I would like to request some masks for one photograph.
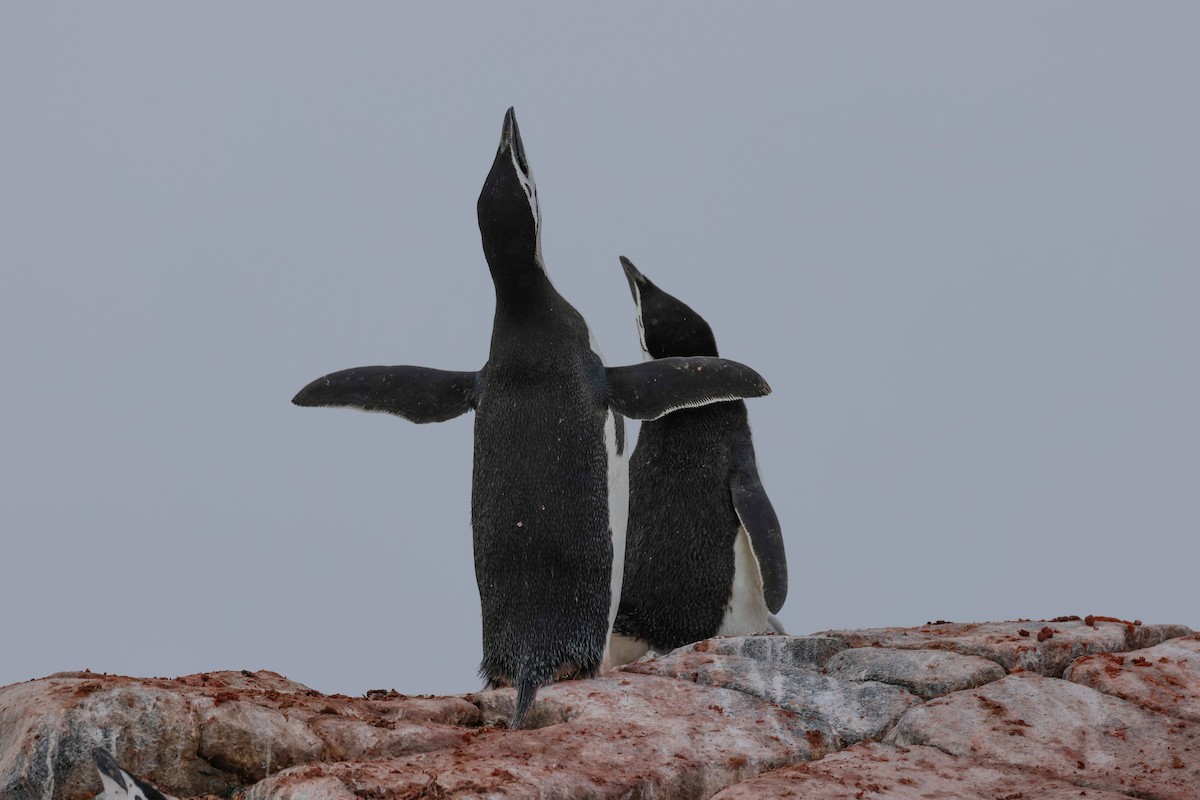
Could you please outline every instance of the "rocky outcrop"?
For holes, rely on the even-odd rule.
[[[799,764],[771,772],[729,788],[715,795],[714,800],[775,800],[783,798],[803,798],[807,800],[845,800],[849,798],[886,798],[890,800],[928,800],[933,797],[960,800],[1034,800],[1107,800],[1128,799],[1130,795],[1113,791],[1081,790],[1079,785],[1035,771],[953,756],[930,746],[895,747],[872,743],[864,743],[815,762]]]
[[[65,673],[0,689],[0,797],[13,800],[92,798],[101,788],[89,754],[93,746],[109,748],[125,768],[180,796],[240,794],[246,800],[329,800],[458,797],[553,798],[980,797],[1200,798],[1200,638],[1186,628],[1089,617],[1035,622],[968,624],[938,623],[918,628],[834,631],[808,637],[762,636],[713,639],[645,660],[594,680],[565,682],[544,688],[523,731],[502,728],[513,709],[511,689],[449,697],[409,697],[381,691],[357,698],[323,695],[271,672],[221,672],[168,680]]]
[[[1067,679],[1117,697],[1139,703],[1146,708],[1193,722],[1200,722],[1200,635],[1175,639],[1131,654],[1105,653],[1077,659],[1063,676]]]
[[[1139,797],[1195,797],[1200,788],[1200,726],[1189,724],[1071,682],[1028,674],[1011,675],[984,687],[931,701],[903,718],[885,741],[898,745],[928,745],[954,756],[1049,774],[1082,787],[1132,793]]]
[[[821,670],[829,654],[846,646],[838,640],[824,637],[780,637],[780,647],[748,657],[742,653],[763,650],[756,645],[773,642],[768,637],[734,637],[726,640],[710,640],[677,650],[663,657],[651,659],[626,667],[628,673],[664,676],[699,684],[729,688],[766,700],[775,706],[793,713],[808,726],[810,740],[815,741],[819,732],[821,752],[837,750],[855,742],[884,735],[908,709],[920,701],[903,688],[878,681],[843,680],[823,674]]]
[[[1156,645],[1166,640],[1191,633],[1190,629],[1180,625],[1147,625],[1105,617],[1087,617],[1069,616],[1046,621],[1025,621],[990,623],[930,623],[919,628],[899,628],[829,631],[821,635],[838,638],[853,647],[880,647],[905,650],[943,650],[990,659],[1009,672],[1020,670],[1051,677],[1060,677],[1073,660],[1088,654],[1126,652]]]

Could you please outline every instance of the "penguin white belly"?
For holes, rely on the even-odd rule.
[[[769,613],[765,602],[761,572],[744,527],[740,527],[734,543],[734,572],[732,593],[717,635],[724,636],[760,633],[774,628],[768,621]]]
[[[629,504],[628,443],[626,439],[618,452],[616,411],[609,407],[604,427],[608,474],[608,517],[613,549],[613,559],[610,580],[610,607],[606,640],[606,649],[603,669],[608,670],[610,662],[608,650],[611,645],[611,636],[620,601],[625,561],[625,547]],[[606,362],[593,333],[589,330],[589,347],[602,364]]]
[[[650,643],[643,639],[614,633],[610,637],[608,649],[608,660],[606,668],[618,667],[636,661],[651,651]]]
[[[629,482],[627,464],[627,452],[617,453],[616,422],[615,412],[610,409],[604,427],[605,439],[608,461],[608,495],[609,527],[612,535],[613,559],[610,587],[611,593],[607,633],[611,634],[620,601],[625,561],[625,547],[629,501]]]

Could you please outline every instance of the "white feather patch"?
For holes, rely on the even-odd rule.
[[[541,229],[540,204],[538,198],[537,189],[531,166],[527,171],[523,169],[518,159],[514,148],[510,148],[509,152],[513,167],[527,199],[534,222],[536,239],[535,248],[535,261],[545,274],[547,272],[542,254],[540,233]]]
[[[610,634],[617,614],[623,582],[625,559],[625,549],[629,499],[629,486],[626,453],[617,453],[616,428],[616,413],[609,408],[604,430],[608,462],[608,492],[609,526],[611,532],[613,549],[613,561],[610,585],[611,594],[608,630]]]
[[[644,355],[644,361],[654,360],[649,351],[646,337],[643,317],[642,298],[640,288],[635,280],[630,282],[633,287],[636,311],[635,318],[639,339],[640,345]]]
[[[676,411],[684,409],[701,407],[718,402],[724,402],[744,399],[743,397],[735,395],[729,395],[725,396],[717,396],[706,398],[701,400],[668,407],[663,413],[650,419],[646,421],[656,420]]]
[[[629,488],[627,462],[629,448],[627,444],[618,454],[616,432],[616,412],[609,407],[604,427],[604,431],[608,468],[608,497],[609,525],[613,548],[613,562],[610,583],[610,609],[608,621],[608,634],[605,639],[610,637],[619,605],[625,563],[625,547],[629,499]],[[605,360],[593,333],[589,330],[589,346],[604,365]]]
[[[732,593],[722,623],[716,635],[723,636],[760,633],[769,630],[768,613],[763,592],[763,583],[759,564],[744,526],[740,526],[733,546],[735,563]]]

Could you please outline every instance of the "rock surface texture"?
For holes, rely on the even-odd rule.
[[[973,624],[937,623],[915,628],[833,631],[807,637],[760,636],[713,639],[643,660],[600,678],[546,686],[521,732],[501,727],[513,709],[512,689],[450,697],[412,697],[381,691],[362,697],[326,696],[270,672],[219,672],[167,680],[66,672],[0,689],[0,796],[6,800],[89,800],[101,790],[89,750],[106,746],[127,769],[179,797],[236,796],[248,800],[392,800],[424,798],[872,798],[1151,798],[1200,800],[1200,637],[1180,625],[1149,625],[1097,617]]]

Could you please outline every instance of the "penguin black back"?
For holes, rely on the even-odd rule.
[[[519,688],[515,719],[523,718],[538,686],[563,675],[594,675],[601,663],[609,620],[613,550],[608,503],[609,458],[605,427],[611,413],[604,401],[604,364],[590,346],[590,333],[580,313],[555,290],[546,272],[540,248],[540,213],[535,186],[514,114],[509,110],[495,159],[476,206],[484,251],[496,290],[496,309],[484,390],[476,407],[472,508],[476,573],[482,604],[484,655],[481,672],[491,685],[511,684]]]

